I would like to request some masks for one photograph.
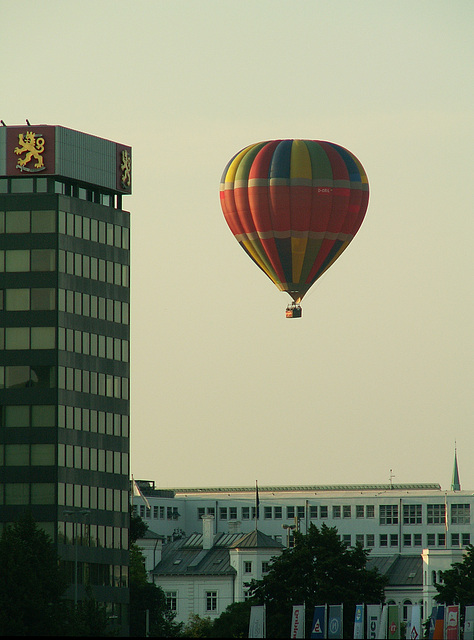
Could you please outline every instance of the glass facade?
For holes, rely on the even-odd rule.
[[[83,597],[89,584],[97,601],[106,602],[112,616],[122,628],[127,625],[129,524],[129,259],[130,215],[121,209],[121,195],[91,185],[43,177],[0,178],[0,526],[16,521],[27,509],[52,538],[74,581],[77,563],[77,597]]]

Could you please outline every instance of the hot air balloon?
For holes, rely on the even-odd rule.
[[[248,146],[232,157],[223,172],[220,187],[220,200],[225,219],[238,242],[250,257],[281,291],[287,292],[293,301],[287,308],[286,317],[301,317],[301,301],[309,289],[343,252],[360,228],[368,206],[369,192],[367,176],[359,160],[348,150],[334,143],[314,140],[285,139],[260,142]]]

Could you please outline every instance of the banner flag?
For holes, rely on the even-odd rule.
[[[249,629],[248,638],[266,638],[266,626],[265,605],[261,606],[251,606]]]
[[[388,605],[388,633],[387,635],[390,640],[400,640],[399,607],[398,605]]]
[[[408,620],[407,621],[406,636],[407,640],[418,640],[423,637],[421,626],[421,610],[420,605],[411,605],[411,612]]]
[[[305,605],[294,605],[293,610],[291,628],[291,638],[305,638]]]
[[[474,640],[474,605],[466,605],[465,610],[464,633],[464,640]]]
[[[381,609],[381,605],[367,605],[367,638],[377,640],[382,637],[379,634],[379,630]]]
[[[327,605],[321,605],[315,606],[310,638],[326,639],[326,613]]]
[[[382,607],[378,633],[378,637],[382,640],[387,640],[387,633],[388,611],[388,607],[385,603]]]
[[[430,617],[429,636],[428,635],[429,640],[433,640],[434,635],[435,625],[437,614],[437,606],[433,606],[432,608],[432,612]]]
[[[327,637],[330,639],[339,640],[343,640],[343,605],[342,604],[338,605],[329,605],[328,623],[327,628],[328,628]]]
[[[437,610],[434,630],[433,635],[433,640],[444,640],[444,609],[445,609],[444,605],[438,605]]]
[[[134,497],[140,497],[145,503],[147,508],[150,509],[150,505],[148,501],[144,495],[142,493],[132,475],[132,493]]]
[[[446,640],[458,640],[459,636],[459,605],[452,605],[447,607],[446,614]]]
[[[355,614],[353,639],[364,639],[364,604],[360,604],[356,605]]]

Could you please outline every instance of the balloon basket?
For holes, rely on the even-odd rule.
[[[302,309],[300,305],[296,304],[289,304],[286,309],[286,318],[298,318],[302,317]]]

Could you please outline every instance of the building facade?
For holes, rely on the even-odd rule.
[[[86,585],[91,585],[96,599],[107,604],[112,619],[123,629],[127,627],[129,503],[129,321],[130,215],[122,209],[122,196],[131,193],[131,149],[127,146],[59,126],[0,126],[0,527],[16,520],[27,510],[52,538],[71,575],[70,598],[82,599]]]
[[[422,604],[425,618],[430,614],[436,593],[435,580],[439,581],[440,573],[462,557],[465,546],[474,542],[474,496],[472,491],[462,491],[458,482],[450,491],[443,491],[438,484],[410,484],[280,487],[258,487],[258,521],[256,493],[253,487],[203,488],[179,488],[167,491],[156,489],[152,482],[140,481],[139,485],[149,504],[149,509],[139,497],[134,499],[134,507],[149,526],[149,530],[164,537],[165,545],[202,530],[202,517],[213,516],[213,535],[219,536],[236,528],[243,533],[249,533],[256,528],[285,547],[293,545],[293,532],[296,528],[303,533],[307,533],[310,525],[336,527],[342,540],[350,547],[360,542],[370,553],[370,562],[390,579],[386,591],[387,602],[400,605],[402,611],[407,613],[411,604]],[[162,577],[156,573],[154,578],[161,584]]]

